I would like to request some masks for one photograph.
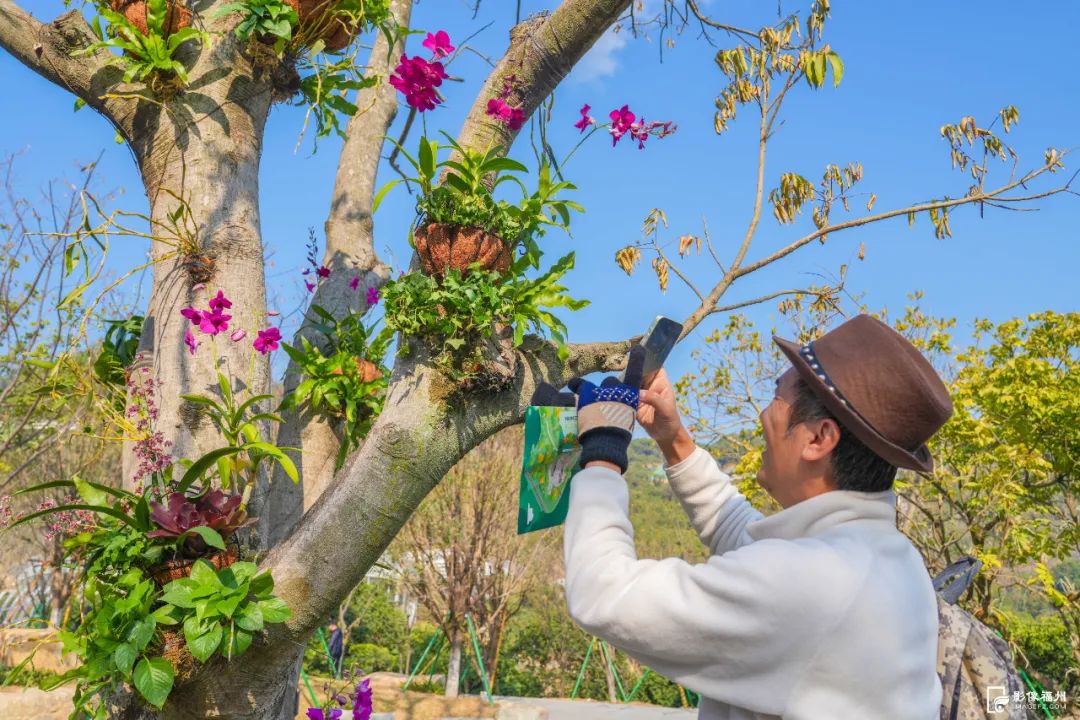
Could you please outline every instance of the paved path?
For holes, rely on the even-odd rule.
[[[496,696],[496,700],[511,703],[542,707],[548,710],[548,720],[694,720],[697,716],[697,709],[668,708],[638,703],[614,704],[585,700],[504,697]]]

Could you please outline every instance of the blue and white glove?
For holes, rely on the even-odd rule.
[[[639,401],[639,390],[643,374],[645,349],[636,344],[630,351],[626,370],[622,381],[615,377],[606,377],[599,386],[579,377],[571,379],[566,385],[577,395],[578,423],[578,440],[582,448],[582,454],[579,462],[582,467],[593,461],[606,461],[619,467],[624,474],[628,465],[627,449],[630,444]]]

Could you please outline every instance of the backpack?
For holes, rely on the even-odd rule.
[[[939,628],[937,671],[944,688],[939,720],[1025,720],[1028,716],[1024,702],[1014,702],[1015,692],[1024,697],[1024,687],[1015,669],[1008,644],[992,630],[955,604],[979,571],[981,562],[971,557],[965,557],[946,568],[932,582],[938,598]]]

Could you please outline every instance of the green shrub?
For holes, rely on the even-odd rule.
[[[350,643],[347,649],[344,664],[347,669],[355,666],[364,674],[375,672],[392,672],[397,670],[398,664],[398,653],[380,645],[369,643]]]
[[[1022,615],[1015,615],[1009,627],[1012,640],[1020,646],[1030,665],[1030,669],[1048,681],[1057,685],[1056,689],[1068,689],[1067,684],[1077,686],[1076,671],[1071,661],[1072,655],[1069,633],[1060,617],[1048,615],[1037,617]],[[1071,668],[1072,674],[1068,675]]]

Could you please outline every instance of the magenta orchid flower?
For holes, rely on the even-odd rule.
[[[281,337],[280,330],[275,327],[271,327],[264,330],[258,331],[256,339],[253,343],[253,347],[259,352],[264,355],[277,349]]]
[[[422,44],[422,46],[432,51],[434,60],[449,56],[455,48],[451,43],[448,33],[442,29],[433,34],[429,32]]]
[[[221,313],[218,310],[213,312],[203,312],[199,325],[200,331],[206,334],[215,335],[228,330],[228,322],[233,316]]]
[[[505,124],[513,131],[519,130],[523,125],[525,117],[522,109],[510,106],[501,98],[492,98],[488,102],[486,114]]]
[[[184,343],[188,348],[190,354],[194,355],[199,344],[197,341],[190,328],[185,330]]]
[[[405,95],[407,104],[421,112],[434,109],[441,101],[435,90],[448,76],[442,64],[436,61],[428,61],[418,56],[409,59],[404,53],[389,80],[389,84]]]
[[[366,678],[361,680],[356,684],[354,693],[353,714],[353,720],[370,720],[373,708],[372,695],[372,691],[368,680]]]
[[[349,287],[354,291],[358,289],[360,278],[359,276],[354,276],[350,282]]]
[[[623,105],[621,109],[611,111],[609,115],[611,122],[611,127],[609,131],[612,135],[613,139],[613,146],[629,131],[631,126],[637,118],[634,113],[630,111],[627,105]]]
[[[309,293],[313,292],[315,288],[315,284],[305,280],[305,285]]]
[[[380,299],[380,292],[378,288],[373,286],[368,288],[366,293],[366,297],[367,305],[370,306],[376,305]]]
[[[330,269],[325,266],[320,266],[316,271],[317,277],[321,278],[325,278],[329,277],[331,273]]]
[[[223,291],[219,290],[216,296],[209,301],[209,306],[211,311],[220,313],[221,311],[232,307],[232,302],[224,296]]]
[[[584,104],[579,112],[581,116],[579,120],[573,126],[583,132],[591,125],[595,124],[595,119],[587,114],[591,107],[589,104]]]
[[[339,720],[342,715],[342,710],[339,708],[335,708],[324,710],[320,708],[309,708],[307,711],[307,717],[311,720]]]
[[[245,329],[236,329],[230,336],[230,341],[237,342],[245,338],[247,334]]]
[[[195,309],[192,306],[187,308],[183,308],[180,312],[182,316],[188,319],[193,323],[197,325],[202,321],[203,312]]]

